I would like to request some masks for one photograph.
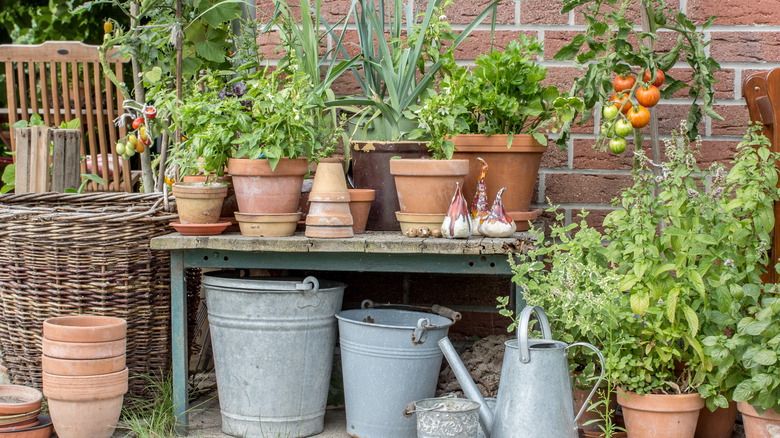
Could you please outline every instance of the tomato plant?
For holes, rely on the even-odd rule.
[[[660,87],[663,85],[665,78],[665,73],[661,70],[659,68],[656,72],[655,80],[651,82],[652,78],[652,74],[650,70],[645,70],[643,77],[643,81],[646,83],[652,83],[656,87]]]
[[[604,105],[602,113],[605,119],[610,120],[614,119],[618,115],[619,111],[617,107],[614,105]]]
[[[633,129],[632,123],[626,119],[622,118],[615,123],[615,134],[621,137],[625,137],[631,133]]]
[[[133,130],[137,130],[144,124],[144,120],[143,117],[139,117],[135,119],[134,119],[132,123],[132,126]]]
[[[620,109],[623,114],[626,114],[631,108],[633,106],[627,93],[621,92],[619,93],[613,94],[610,100],[616,108]]]
[[[634,86],[636,82],[636,78],[631,74],[620,74],[614,79],[613,83],[613,87],[616,92],[620,92],[624,91],[629,90]]]
[[[640,105],[636,105],[629,111],[627,115],[628,119],[631,123],[634,128],[640,129],[648,125],[650,121],[650,114],[648,110]]]
[[[660,98],[660,92],[658,88],[654,85],[650,85],[646,87],[642,86],[637,89],[636,94],[636,98],[638,103],[646,108],[650,108],[654,106],[659,102]]]
[[[146,118],[151,120],[156,118],[157,112],[157,111],[155,107],[151,106],[147,106],[144,110],[144,114]]]

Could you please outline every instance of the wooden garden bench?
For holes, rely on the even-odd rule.
[[[75,42],[51,41],[38,45],[0,45],[0,62],[5,63],[6,85],[8,107],[3,115],[11,126],[19,120],[29,120],[32,114],[38,114],[47,126],[55,126],[77,118],[81,120],[82,138],[80,153],[82,159],[80,172],[97,174],[107,181],[103,184],[90,184],[90,190],[131,192],[136,179],[129,169],[129,162],[122,162],[122,171],[110,172],[102,170],[114,168],[112,164],[123,161],[115,152],[113,145],[127,133],[125,127],[115,127],[113,121],[121,112],[123,98],[120,92],[104,73],[99,60],[98,47]],[[122,78],[124,59],[109,56],[108,61],[117,77]],[[14,149],[14,134],[11,128],[11,148]],[[91,171],[87,170],[87,161],[93,163]]]

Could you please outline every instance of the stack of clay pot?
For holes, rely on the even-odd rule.
[[[86,315],[52,318],[43,322],[43,393],[47,398],[52,421],[59,438],[107,438],[113,435],[121,410],[124,396],[128,388],[128,371],[125,360],[126,340],[126,321],[118,318]]]
[[[309,197],[310,205],[308,214],[306,218],[306,228],[305,233],[306,237],[325,238],[346,238],[354,236],[352,227],[353,219],[350,210],[350,195],[348,191],[342,165],[338,163],[319,163]]]
[[[42,394],[36,389],[18,385],[0,385],[0,436],[6,433],[26,431],[40,424],[39,414],[41,410],[42,398]]]

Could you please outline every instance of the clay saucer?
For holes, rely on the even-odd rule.
[[[225,229],[231,225],[231,222],[220,222],[209,224],[184,224],[177,222],[171,222],[170,225],[178,232],[183,235],[201,236],[218,235],[225,231]]]
[[[36,426],[40,424],[39,420],[36,412],[36,416],[32,418],[28,418],[21,421],[7,424],[0,426],[0,432],[11,431],[17,431],[22,430]]]
[[[51,419],[48,415],[39,415],[37,418],[39,424],[35,426],[29,426],[23,429],[15,429],[0,431],[0,437],[5,438],[48,438],[52,436],[53,432],[53,427]]]
[[[0,385],[0,416],[12,416],[20,414],[26,414],[40,409],[42,398],[41,392],[36,389],[19,385]]]

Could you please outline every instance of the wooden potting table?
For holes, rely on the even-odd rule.
[[[292,237],[276,238],[264,238],[248,237],[233,233],[216,236],[184,236],[176,233],[151,239],[152,250],[167,250],[171,252],[171,309],[174,413],[177,419],[177,433],[186,434],[188,425],[187,411],[188,407],[187,388],[188,377],[187,318],[187,296],[185,288],[185,267],[234,269],[239,268],[372,272],[424,273],[506,276],[512,275],[508,254],[526,251],[537,239],[529,232],[519,232],[508,238],[494,238],[474,237],[462,240],[452,240],[441,238],[406,238],[398,232],[367,232],[351,239],[318,239],[308,238],[299,233]]]

